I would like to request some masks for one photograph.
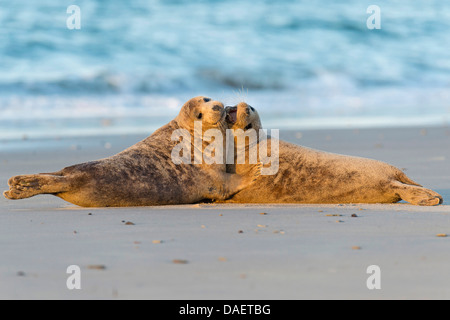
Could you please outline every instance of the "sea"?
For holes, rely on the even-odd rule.
[[[450,121],[450,1],[438,0],[369,0],[321,0],[307,1],[299,0],[261,1],[251,0],[38,0],[0,0],[0,140],[38,139],[55,137],[150,133],[176,116],[184,102],[193,96],[204,95],[230,106],[244,100],[257,109],[266,128],[304,130],[312,129],[417,126],[447,126]]]

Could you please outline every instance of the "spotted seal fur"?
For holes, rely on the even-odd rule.
[[[249,203],[315,203],[320,204],[331,203],[393,203],[403,200],[415,205],[431,206],[441,204],[443,200],[442,196],[435,192],[423,187],[409,178],[399,169],[384,162],[358,157],[342,155],[320,151],[304,147],[279,140],[279,170],[273,175],[261,175],[255,183],[234,195],[226,202]],[[234,107],[227,107],[227,117],[230,129],[237,129],[258,130],[262,128],[258,112],[252,107],[243,102]],[[227,171],[238,173],[247,169],[250,164],[229,165]],[[267,144],[271,144],[272,137],[267,137]],[[247,154],[249,149],[256,146],[247,146]],[[260,143],[265,137],[260,137]]]
[[[178,116],[167,124],[154,132],[151,136],[123,151],[108,158],[74,165],[52,173],[15,176],[8,180],[10,190],[3,192],[6,198],[14,200],[27,198],[41,194],[52,194],[74,204],[85,207],[108,207],[141,206],[195,203],[207,199],[218,200],[227,198],[252,183],[260,173],[259,163],[242,175],[227,173],[225,162],[209,164],[203,162],[199,164],[176,164],[171,160],[172,151],[179,141],[172,140],[173,131],[183,129],[194,135],[195,121],[201,121],[203,133],[209,129],[218,129],[225,138],[226,123],[223,103],[200,96],[190,100],[184,104]],[[193,154],[198,146],[191,142]],[[202,141],[201,148],[205,148],[206,142]]]

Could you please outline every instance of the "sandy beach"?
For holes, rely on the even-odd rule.
[[[450,254],[450,128],[407,128],[289,131],[280,131],[280,139],[321,150],[382,160],[403,169],[412,179],[444,196],[444,204],[436,207],[418,207],[403,203],[384,205],[351,204],[337,205],[241,205],[207,204],[158,207],[82,209],[53,196],[41,196],[19,201],[9,201],[0,196],[0,299],[321,299],[450,299]],[[54,171],[73,164],[110,156],[141,140],[144,136],[116,136],[110,137],[9,141],[0,141],[0,190],[7,190],[7,179],[13,175]],[[69,290],[66,285],[69,265],[78,265],[81,270],[81,290]],[[368,277],[367,268],[372,265],[380,266],[381,289],[369,290],[366,284]]]

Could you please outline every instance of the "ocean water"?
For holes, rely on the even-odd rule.
[[[50,137],[151,132],[175,117],[184,101],[194,96],[206,95],[230,105],[244,100],[258,109],[265,127],[283,129],[336,128],[448,125],[450,118],[450,2],[437,0],[381,1],[350,0],[336,1],[319,1],[180,0],[68,0],[10,1],[0,0],[0,140]],[[372,15],[366,11],[371,4],[380,7],[381,29],[368,29],[366,20]],[[66,8],[76,4],[80,9],[80,29],[69,29],[66,24],[71,15]]]

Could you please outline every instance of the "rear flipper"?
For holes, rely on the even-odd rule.
[[[14,200],[29,198],[39,194],[53,194],[68,191],[70,187],[67,177],[47,174],[36,174],[34,175],[23,175],[12,177],[8,182],[10,189],[9,191],[5,191],[3,194],[7,199]]]
[[[418,186],[413,185],[405,184],[399,181],[394,181],[391,183],[395,193],[402,199],[414,205],[427,206],[433,206],[438,205],[443,203],[443,199],[441,195],[431,190]]]

